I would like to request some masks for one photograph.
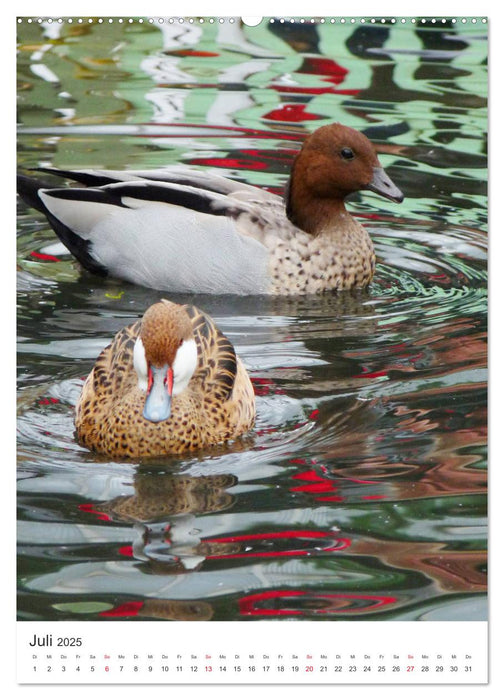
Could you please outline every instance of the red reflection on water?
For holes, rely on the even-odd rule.
[[[317,469],[328,476],[323,476],[314,469],[310,469],[293,475],[292,478],[309,482],[301,486],[291,487],[291,492],[299,492],[316,495],[315,501],[332,502],[341,502],[346,499],[337,493],[340,490],[341,478],[336,479],[324,465],[317,465]],[[378,483],[375,481],[344,477],[342,482],[360,485],[376,485],[378,488]],[[363,500],[378,499],[385,498],[385,494],[363,494],[358,497]],[[289,462],[297,464],[306,464],[306,460],[298,459],[293,459]],[[316,464],[316,460],[312,460],[312,464]],[[320,494],[332,494],[330,495],[318,495]]]
[[[260,152],[255,149],[237,149],[225,155],[212,157],[194,157],[187,160],[187,164],[200,166],[225,168],[237,170],[256,171],[260,171],[276,173],[279,168],[289,172],[292,161],[297,151],[292,151],[289,149],[283,149],[280,151],[265,150]],[[274,192],[279,188],[269,187],[267,191]]]
[[[273,380],[265,378],[257,377],[250,377],[254,388],[254,392],[256,396],[264,396],[273,394],[276,395],[285,394],[285,391],[280,388]]]
[[[118,551],[119,554],[123,556],[129,557],[133,557],[134,553],[133,552],[133,547],[130,545],[125,545],[127,546],[120,547]]]
[[[330,84],[326,86],[317,85],[313,86],[297,85],[284,85],[272,84],[268,87],[278,92],[285,93],[314,95],[325,94],[337,94],[356,95],[360,93],[361,89],[351,88],[335,88],[343,83],[348,73],[348,69],[329,58],[313,56],[308,56],[304,58],[302,66],[296,70],[296,74],[313,75],[319,81]]]
[[[216,158],[196,158],[191,160],[191,164],[204,165],[211,167],[219,167],[237,169],[244,169],[257,171],[266,169],[266,164],[257,161],[253,161],[245,159],[226,157],[220,158],[216,157]]]
[[[58,262],[62,261],[59,258],[52,255],[40,253],[35,251],[32,251],[29,253],[30,257],[36,258],[38,260],[49,262]]]
[[[217,57],[221,55],[217,52],[207,51],[202,50],[190,49],[179,49],[177,50],[171,50],[165,52],[169,55],[187,57],[185,56],[196,57]]]
[[[337,89],[331,86],[325,87],[286,86],[284,85],[271,85],[270,87],[276,91],[281,93],[314,95],[327,94],[358,95],[361,91],[358,89]]]
[[[100,617],[126,617],[135,616],[139,614],[142,609],[144,604],[143,601],[130,601],[130,602],[122,604],[110,610],[100,612]]]
[[[311,614],[347,614],[364,613],[397,603],[398,598],[390,596],[384,596],[353,594],[346,594],[314,593],[304,590],[280,590],[276,591],[268,591],[240,598],[239,605],[240,614],[247,616],[279,616]],[[299,598],[303,604],[324,602],[328,603],[325,607],[314,609],[297,609],[293,607],[275,608],[259,607],[262,602],[269,601],[281,602],[285,598]],[[362,601],[367,602],[364,606],[349,608],[352,604]]]
[[[364,366],[361,373],[353,375],[355,379],[356,378],[360,378],[367,377],[365,378],[388,377],[388,370],[380,370],[372,371],[368,366]]]
[[[342,83],[349,71],[344,67],[337,63],[332,59],[320,56],[308,56],[304,58],[302,66],[296,70],[297,73],[306,74],[313,74],[317,76],[325,76],[324,80],[325,80],[338,84]]]
[[[95,510],[94,504],[89,503],[87,504],[80,504],[78,507],[79,510],[87,513],[97,515],[99,520],[104,520],[108,521],[111,520],[109,515],[101,511]]]
[[[263,115],[263,118],[277,121],[294,122],[298,122],[312,120],[317,120],[325,118],[325,115],[312,113],[306,111],[306,106],[303,104],[286,104]]]
[[[292,548],[292,540],[301,539],[314,540],[318,552],[331,552],[343,550],[349,547],[352,541],[347,538],[337,538],[334,532],[327,531],[297,530],[268,533],[258,533],[216,538],[210,538],[202,541],[206,543],[247,543],[284,540],[288,541]],[[210,554],[205,557],[208,559],[222,559],[256,557],[301,556],[306,556],[314,551],[314,547],[310,548],[266,551],[232,553],[228,554]],[[324,547],[323,539],[330,540]]]

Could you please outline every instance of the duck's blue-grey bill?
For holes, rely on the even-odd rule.
[[[171,413],[171,397],[165,382],[168,369],[168,364],[161,367],[151,366],[153,379],[151,387],[148,393],[144,404],[143,415],[145,419],[156,423],[168,419]]]
[[[402,202],[404,198],[403,194],[386,173],[384,169],[380,167],[375,167],[373,170],[373,176],[371,181],[366,188],[391,200],[397,202]]]

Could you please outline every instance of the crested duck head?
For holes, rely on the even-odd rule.
[[[402,193],[392,181],[379,163],[374,146],[365,135],[351,128],[336,123],[321,127],[308,137],[294,162],[289,183],[286,206],[287,216],[295,225],[309,233],[315,233],[330,224],[331,218],[345,211],[344,200],[351,193],[361,190],[370,190],[393,201],[401,202],[404,198]]]
[[[146,395],[142,416],[147,420],[156,423],[170,418],[172,397],[181,393],[186,389],[197,366],[197,347],[189,317],[183,307],[163,299],[150,307],[143,316],[140,333],[134,347],[133,364],[138,377],[138,386]]]

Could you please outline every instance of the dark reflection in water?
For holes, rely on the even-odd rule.
[[[229,508],[233,503],[233,497],[227,493],[226,488],[235,485],[237,481],[235,477],[231,475],[188,477],[162,474],[158,477],[154,474],[146,474],[139,472],[135,475],[134,487],[135,491],[134,496],[128,497],[120,496],[104,505],[102,509],[120,518],[138,521],[156,521],[164,516],[177,515],[188,513],[198,513],[215,512]]]
[[[155,168],[175,162],[218,170],[224,174],[281,193],[294,155],[307,132],[336,119],[362,130],[375,141],[384,165],[408,197],[400,206],[360,194],[348,205],[371,231],[378,256],[377,275],[367,291],[317,297],[279,299],[172,295],[173,301],[195,303],[213,316],[245,362],[254,384],[258,411],[256,429],[236,442],[184,458],[111,462],[76,445],[72,408],[96,357],[118,329],[138,318],[162,294],[84,273],[58,246],[44,219],[20,203],[18,221],[18,331],[19,619],[158,619],[171,620],[300,619],[483,619],[486,615],[486,337],[486,30],[485,26],[400,26],[389,21],[385,26],[272,23],[250,29],[224,24],[217,35],[209,26],[79,26],[19,25],[19,166]]]

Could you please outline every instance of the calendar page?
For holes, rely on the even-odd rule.
[[[17,17],[17,463],[17,678],[18,686],[80,684],[320,685],[479,685],[488,683],[487,512],[487,265],[488,19],[480,15],[318,15],[306,14],[141,15],[24,15]]]

